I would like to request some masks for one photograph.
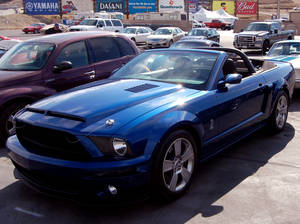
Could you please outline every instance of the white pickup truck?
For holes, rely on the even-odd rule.
[[[123,30],[123,25],[121,21],[121,20],[116,19],[112,19],[92,18],[86,18],[88,19],[84,19],[79,25],[72,26],[70,27],[70,31],[106,31],[119,32]]]

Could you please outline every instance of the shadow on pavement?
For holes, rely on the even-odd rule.
[[[274,136],[268,135],[265,130],[261,130],[222,153],[218,156],[200,165],[189,192],[179,199],[169,203],[160,203],[150,200],[127,206],[106,207],[84,206],[70,201],[48,197],[35,192],[26,186],[20,181],[15,182],[0,191],[0,219],[5,223],[70,223],[94,223],[98,222],[113,223],[185,223],[195,216],[210,217],[222,212],[227,209],[221,205],[213,205],[220,199],[242,182],[247,178],[251,176],[267,163],[273,156],[282,151],[295,135],[295,129],[288,123],[284,131]],[[20,209],[29,210],[35,214],[39,214],[39,217],[20,212]],[[234,200],[241,200],[238,197]]]
[[[292,102],[289,109],[290,112],[295,112],[300,111],[300,89],[295,89],[292,100]]]

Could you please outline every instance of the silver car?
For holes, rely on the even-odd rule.
[[[179,40],[183,37],[184,37],[186,33],[179,28],[177,27],[162,27],[160,28],[159,28],[151,35],[147,37],[147,44],[148,48],[165,47],[169,47],[175,42]]]
[[[140,43],[147,43],[147,37],[153,33],[153,31],[152,29],[148,27],[134,26],[129,26],[131,27],[127,27],[122,31],[120,32],[125,35],[137,44]]]

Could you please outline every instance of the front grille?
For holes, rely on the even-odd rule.
[[[16,130],[17,136],[20,142],[28,151],[39,155],[67,160],[82,161],[86,161],[91,158],[88,152],[74,135],[72,135],[66,132],[40,127],[28,124],[23,122],[17,121],[16,126]]]
[[[239,42],[242,43],[251,43],[255,42],[255,37],[253,36],[239,36]]]

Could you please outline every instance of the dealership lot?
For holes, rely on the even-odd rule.
[[[299,138],[300,132],[300,92],[296,91],[290,111],[287,126],[283,132],[274,136],[270,136],[264,130],[256,133],[217,157],[201,165],[190,190],[185,196],[174,202],[165,204],[149,201],[144,201],[126,206],[110,207],[90,207],[61,199],[51,198],[40,194],[30,189],[13,176],[14,168],[8,158],[6,149],[0,149],[0,218],[3,223],[90,223],[94,222],[119,223],[229,223],[300,223],[300,156],[298,152],[300,142]],[[221,43],[225,46],[232,46],[232,33],[226,31],[221,37]]]

